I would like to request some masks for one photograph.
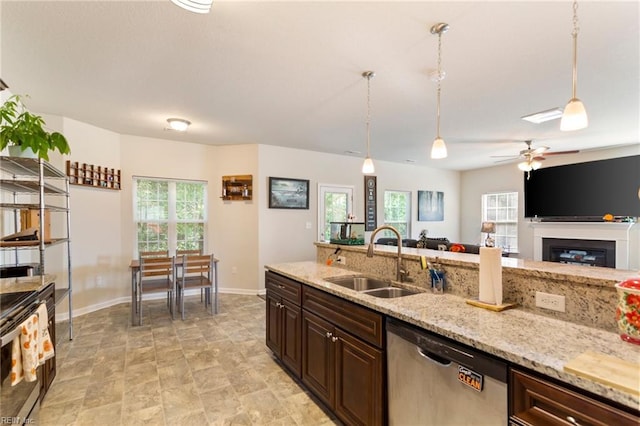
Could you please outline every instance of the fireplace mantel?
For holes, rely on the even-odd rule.
[[[638,224],[630,222],[530,222],[530,226],[534,229],[533,233],[534,237],[533,246],[534,260],[541,261],[543,248],[542,239],[547,238],[584,239],[593,240],[604,240],[615,241],[616,247],[616,269],[630,269],[631,241],[631,229]]]

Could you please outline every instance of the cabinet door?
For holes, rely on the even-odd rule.
[[[348,424],[377,425],[383,424],[384,413],[383,388],[383,355],[381,351],[354,337],[336,328],[334,334],[337,339],[334,344],[336,353],[336,396],[335,413]]]
[[[330,407],[334,407],[335,397],[335,365],[334,346],[331,338],[333,334],[334,329],[332,324],[304,310],[302,316],[303,349],[302,380],[313,393]]]
[[[282,314],[281,318],[282,324],[282,347],[281,358],[284,364],[299,378],[301,374],[302,364],[301,352],[302,346],[301,332],[302,326],[301,310],[300,307],[285,299],[282,299],[281,308]]]
[[[282,333],[280,303],[281,298],[269,290],[267,290],[266,297],[266,344],[274,353],[276,357],[281,358],[282,350]]]

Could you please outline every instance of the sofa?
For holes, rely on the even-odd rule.
[[[444,238],[426,238],[425,243],[426,246],[419,247],[436,250],[441,250],[444,245],[446,251],[461,252],[475,254],[479,254],[480,245],[457,243],[450,242],[447,238],[443,237]],[[397,238],[380,238],[374,244],[397,246]],[[402,239],[402,247],[407,247],[418,248],[420,240],[412,239]]]

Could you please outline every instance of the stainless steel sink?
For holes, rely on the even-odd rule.
[[[362,293],[377,297],[384,298],[394,298],[416,294],[418,294],[418,292],[402,288],[394,287],[384,287],[386,288],[372,289],[374,290],[363,291]]]
[[[337,277],[333,277],[325,278],[326,281],[376,297],[389,298],[400,297],[419,293],[418,292],[399,287],[395,287],[391,281],[378,278],[363,276],[341,276]]]
[[[325,280],[338,285],[358,291],[363,291],[382,288],[391,286],[391,282],[387,280],[382,280],[382,279],[364,276],[342,276],[336,277],[325,278]]]

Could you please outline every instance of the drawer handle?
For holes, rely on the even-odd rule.
[[[285,289],[285,286],[283,285],[278,285],[278,288],[281,289]]]
[[[576,420],[575,418],[571,416],[567,416],[566,419],[567,421],[576,426],[580,426],[580,425]]]

